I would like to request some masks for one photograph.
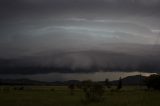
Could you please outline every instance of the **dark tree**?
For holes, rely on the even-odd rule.
[[[85,94],[85,101],[88,102],[98,102],[103,100],[103,96],[105,89],[103,85],[98,83],[95,83],[89,80],[85,81],[83,81],[83,90]]]
[[[71,84],[67,87],[70,89],[70,94],[73,95],[74,95],[75,84]]]
[[[122,80],[120,76],[117,87],[118,90],[122,89]]]
[[[145,79],[145,83],[148,89],[152,89],[151,88],[156,90],[160,90],[160,75],[154,74],[155,75],[151,75]]]
[[[105,85],[108,87],[106,88],[111,88],[111,85],[108,78],[105,79]]]

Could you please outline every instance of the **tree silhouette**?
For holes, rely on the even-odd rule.
[[[111,88],[111,85],[108,78],[105,79],[105,85],[108,87],[106,88]]]
[[[145,79],[145,83],[148,89],[152,89],[151,88],[156,90],[160,90],[160,75],[158,75],[154,74],[156,75],[151,75]]]
[[[83,90],[85,94],[85,101],[88,102],[98,102],[103,100],[103,95],[105,90],[103,85],[98,83],[95,83],[90,80],[86,80],[88,81],[83,81]]]
[[[73,95],[74,95],[75,84],[71,84],[67,87],[70,89],[70,94]]]
[[[117,88],[119,91],[122,87],[122,80],[120,76],[118,83]]]

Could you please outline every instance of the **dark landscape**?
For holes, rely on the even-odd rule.
[[[160,0],[0,0],[0,106],[83,106],[154,106],[159,106],[160,104],[159,97],[160,99],[160,11]]]

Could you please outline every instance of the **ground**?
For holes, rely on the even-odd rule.
[[[65,86],[30,86],[24,87],[24,90],[15,90],[16,87],[14,86],[1,86],[0,97],[0,106],[85,106],[83,105],[90,106],[160,106],[160,91],[148,91],[131,87],[126,87],[119,91],[115,90],[106,90],[104,97],[104,101],[103,101],[99,103],[92,103],[86,104],[83,102],[84,96],[83,91],[78,89],[75,90],[75,94],[74,95],[70,95],[70,93],[69,89]]]

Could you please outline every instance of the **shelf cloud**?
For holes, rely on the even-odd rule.
[[[0,68],[9,67],[15,67],[27,65],[28,67],[32,65],[35,66],[51,67],[60,66],[73,69],[84,69],[95,68],[97,72],[100,69],[112,69],[105,64],[111,64],[112,67],[117,67],[121,69],[126,68],[130,66],[134,69],[139,69],[147,65],[149,67],[155,67],[157,71],[160,67],[158,58],[159,54],[160,18],[160,0],[0,0],[0,62],[2,65]],[[12,70],[10,71],[1,71],[0,73],[22,73],[24,72],[16,72]],[[42,73],[40,72],[30,72],[26,71],[25,73]],[[62,55],[57,55],[58,54],[64,54]],[[154,65],[150,63],[154,63]]]

